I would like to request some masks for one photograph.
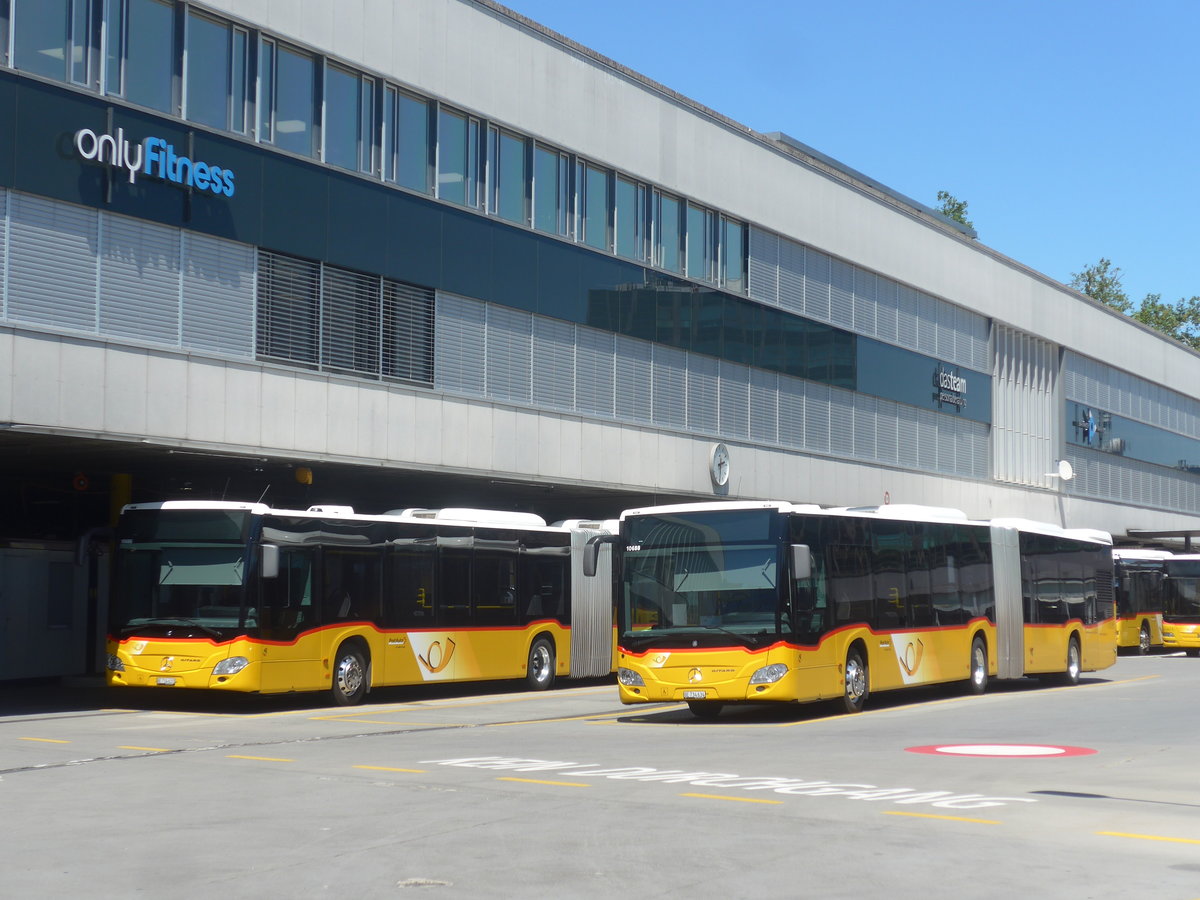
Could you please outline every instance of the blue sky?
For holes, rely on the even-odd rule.
[[[1104,256],[1122,269],[1124,289],[1135,302],[1151,292],[1170,302],[1200,293],[1200,0],[822,0],[506,0],[510,8],[762,133],[781,131],[917,200],[934,207],[939,189],[966,201],[981,242],[1062,282]]]

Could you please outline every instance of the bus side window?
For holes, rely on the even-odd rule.
[[[312,624],[312,551],[285,549],[280,551],[280,563],[277,577],[259,581],[261,590],[259,612],[261,634],[268,639],[290,639]]]

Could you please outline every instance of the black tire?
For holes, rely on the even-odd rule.
[[[986,642],[981,635],[977,635],[973,641],[971,650],[968,683],[967,681],[969,694],[978,695],[984,694],[987,688],[989,676]]]
[[[1189,657],[1200,657],[1200,649],[1185,649],[1185,655]]]
[[[363,651],[355,645],[343,645],[338,651],[332,675],[331,692],[335,704],[342,706],[356,705],[362,701],[367,691],[367,668]]]
[[[1139,636],[1139,642],[1136,651],[1138,655],[1144,655],[1148,654],[1151,648],[1151,642],[1149,629],[1147,623],[1143,622],[1140,629]]]
[[[1058,679],[1061,684],[1068,686],[1073,686],[1079,684],[1081,671],[1081,651],[1078,637],[1073,635],[1069,641],[1066,660],[1066,670],[1060,674]]]
[[[545,638],[538,638],[531,646],[528,662],[526,679],[528,687],[532,690],[548,690],[554,685],[556,664],[554,646],[552,642]]]
[[[713,719],[717,717],[723,708],[723,704],[715,701],[690,700],[686,702],[693,716],[700,719]]]
[[[859,649],[853,648],[848,652],[844,672],[844,689],[842,697],[842,708],[847,713],[857,713],[862,711],[869,695],[869,673],[866,661]]]

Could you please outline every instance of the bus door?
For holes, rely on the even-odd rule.
[[[318,665],[318,641],[299,641],[301,634],[316,627],[316,614],[314,604],[313,577],[315,550],[311,548],[279,547],[278,575],[260,580],[260,602],[257,610],[258,632],[263,642],[261,648],[261,690],[265,692],[314,689],[321,687]]]

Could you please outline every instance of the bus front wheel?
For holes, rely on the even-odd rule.
[[[1147,624],[1143,621],[1139,634],[1139,641],[1137,651],[1139,655],[1145,655],[1149,653],[1151,646],[1150,632]]]
[[[331,690],[334,701],[337,705],[347,706],[359,704],[365,695],[367,684],[365,659],[361,650],[353,646],[344,646],[339,649],[333,671]]]
[[[1073,686],[1079,684],[1081,671],[1081,653],[1079,641],[1076,636],[1072,636],[1068,644],[1066,662],[1066,669],[1060,676],[1061,683],[1068,686]]]
[[[529,688],[533,690],[547,690],[553,686],[555,679],[555,656],[553,644],[547,638],[538,638],[530,648],[526,677]]]
[[[867,664],[860,650],[855,648],[848,653],[845,665],[844,678],[844,689],[842,703],[844,711],[848,713],[857,713],[862,711],[869,693],[869,674]]]

